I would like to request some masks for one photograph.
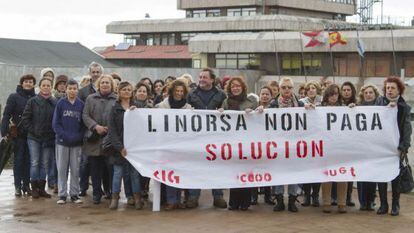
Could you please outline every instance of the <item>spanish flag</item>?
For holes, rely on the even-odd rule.
[[[343,36],[337,31],[332,31],[334,32],[329,32],[329,41],[330,47],[332,47],[338,44],[342,44],[343,45],[347,44],[347,42]]]

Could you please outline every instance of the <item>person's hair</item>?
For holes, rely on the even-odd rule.
[[[133,88],[132,84],[127,81],[121,81],[118,86],[118,93],[124,88],[130,86],[131,86],[131,89],[133,89]],[[134,91],[132,91],[130,99],[130,101],[132,101],[134,97]],[[118,95],[118,101],[121,101],[121,98],[119,94]]]
[[[209,72],[210,78],[215,79],[216,77],[215,73],[214,73],[213,69],[209,68],[205,68],[201,70],[203,71],[201,72]]]
[[[361,88],[358,95],[358,102],[359,104],[365,101],[364,97],[364,93],[368,88],[372,88],[375,94],[375,98],[378,98],[380,94],[377,87],[375,85],[371,84],[367,84],[362,87]]]
[[[170,85],[168,89],[168,92],[169,96],[173,96],[174,92],[177,87],[182,86],[184,90],[184,99],[187,98],[188,92],[189,92],[188,87],[185,82],[184,82],[180,80],[176,80],[174,81],[170,84]]]
[[[145,82],[143,81],[148,80],[150,83],[152,89],[153,84],[152,80],[148,77],[143,77],[145,78],[141,78],[139,82]]]
[[[279,89],[280,87],[280,86],[282,83],[289,82],[292,86],[293,88],[294,84],[293,79],[289,77],[284,77],[280,80],[279,85]]]
[[[33,80],[33,84],[35,85],[36,83],[36,77],[35,79],[34,75],[30,74],[25,74],[27,75],[23,75],[20,79],[19,83],[20,83],[21,86],[25,80]]]
[[[305,86],[305,91],[307,96],[307,93],[310,89],[311,86],[314,86],[315,87],[317,91],[317,95],[321,95],[322,91],[321,84],[320,86],[319,82],[315,81],[310,81],[306,83]]]
[[[101,68],[100,69],[103,74],[104,70],[104,69],[102,65],[94,61],[92,62],[91,62],[88,68],[89,73],[90,72],[92,68],[99,67],[97,68]]]
[[[154,81],[153,86],[153,91],[155,94],[155,87],[157,83],[161,83],[163,87],[165,84],[165,82],[163,81],[164,80],[158,79]]]
[[[306,84],[303,83],[299,85],[298,93],[300,93],[303,89],[305,91],[305,95],[306,95],[306,91],[305,86]]]
[[[269,81],[267,84],[267,86],[274,87],[278,87],[279,89],[279,83],[278,82],[273,80],[274,81]]]
[[[66,87],[70,85],[76,85],[79,89],[79,85],[77,81],[73,79],[69,79],[66,84]]]
[[[328,102],[329,97],[333,96],[335,92],[336,89],[338,93],[338,104],[341,105],[342,105],[342,100],[341,91],[340,87],[336,84],[329,84],[331,85],[327,86],[324,92],[322,101],[322,105],[327,105],[329,101]]]
[[[186,73],[182,75],[181,74],[180,78],[183,78],[187,80],[187,82],[189,85],[193,83],[193,81],[194,83],[193,78],[190,74]]]
[[[140,82],[136,84],[134,92],[134,97],[136,94],[136,93],[140,87],[145,87],[147,92],[147,99],[151,98],[152,95],[151,90],[149,86],[143,82]]]
[[[352,95],[349,101],[345,102],[347,103],[345,104],[356,103],[356,90],[355,86],[351,82],[347,81],[342,84],[340,89],[341,91],[342,92],[343,87],[348,86],[351,88],[352,94]],[[343,99],[342,93],[341,94],[341,95]],[[343,101],[345,101],[344,98]]]
[[[101,76],[96,82],[96,84],[95,82],[98,92],[100,89],[100,83],[102,79],[106,78],[110,80],[111,88],[111,92],[115,91],[114,90],[115,85],[113,79],[111,75],[109,75],[105,74]]]
[[[81,78],[80,86],[83,87],[87,85],[91,82],[91,77],[88,75],[86,75]]]
[[[227,93],[227,94],[232,95],[231,90],[231,85],[234,81],[238,81],[240,84],[242,88],[242,92],[241,95],[243,96],[247,96],[247,86],[246,82],[245,82],[243,77],[237,76],[233,77],[227,82],[225,89]]]
[[[53,81],[47,78],[41,78],[39,82],[39,88],[41,86],[42,82],[47,81],[48,81],[52,84],[50,85],[53,85]]]
[[[271,87],[269,86],[265,86],[261,87],[258,94],[260,98],[260,94],[263,89],[265,89],[269,91],[271,96],[273,96],[273,91]]]
[[[121,77],[119,77],[121,76],[116,73],[112,73],[110,74],[114,80],[118,80],[120,83],[122,81]]]
[[[176,77],[172,76],[167,76],[164,81],[164,83],[167,83],[167,80],[170,79],[173,81],[176,80]]]
[[[384,97],[386,94],[386,84],[389,83],[396,83],[397,86],[399,90],[400,95],[403,95],[405,90],[405,86],[400,77],[394,76],[389,76],[391,77],[387,77],[384,81],[384,85],[383,89]]]

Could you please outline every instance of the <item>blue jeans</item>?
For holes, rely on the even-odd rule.
[[[288,185],[288,194],[292,196],[297,196],[297,194],[299,186],[296,184],[292,184]],[[284,193],[284,187],[286,186],[282,185],[279,185],[281,186],[275,186],[275,194],[278,195],[283,195]]]
[[[121,181],[125,174],[125,171],[130,174],[130,180],[131,188],[133,193],[137,193],[141,192],[141,188],[140,181],[141,176],[135,168],[128,162],[127,162],[122,165],[113,165],[113,171],[112,188],[112,192],[115,193],[120,193],[121,189]]]
[[[48,166],[47,179],[48,186],[51,187],[57,185],[57,169],[56,156],[55,154],[51,156],[49,156]]]
[[[82,153],[81,157],[80,166],[80,180],[79,182],[81,191],[87,191],[89,187],[90,168],[89,157],[88,155]]]
[[[198,200],[199,196],[200,196],[201,190],[199,189],[188,189],[189,199]],[[223,190],[221,189],[212,189],[212,194],[214,198],[222,198],[223,196]]]
[[[166,191],[167,203],[170,204],[179,204],[181,201],[181,189],[166,185]],[[190,197],[191,199],[191,194]]]
[[[22,189],[26,192],[29,187],[30,177],[30,156],[26,138],[20,138],[20,137],[14,139],[14,157],[13,168],[14,180],[15,188],[18,189]]]
[[[46,147],[46,144],[31,139],[27,139],[28,149],[29,147],[31,165],[30,168],[30,177],[32,181],[46,180],[46,174],[48,166],[48,161],[50,156],[54,156],[54,147]]]

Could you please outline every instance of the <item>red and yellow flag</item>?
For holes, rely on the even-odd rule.
[[[342,34],[337,31],[332,31],[334,32],[329,32],[329,41],[330,47],[332,47],[338,44],[342,44],[343,45],[347,44],[347,42],[343,36],[342,35]]]

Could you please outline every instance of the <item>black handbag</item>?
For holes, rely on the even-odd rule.
[[[414,182],[413,177],[412,170],[409,164],[407,154],[405,154],[405,155],[401,162],[400,169],[400,193],[410,193],[414,188]]]
[[[110,134],[106,134],[103,138],[102,142],[101,143],[101,148],[103,152],[103,153],[108,154],[113,152],[114,150],[114,149],[111,142],[109,135]]]

